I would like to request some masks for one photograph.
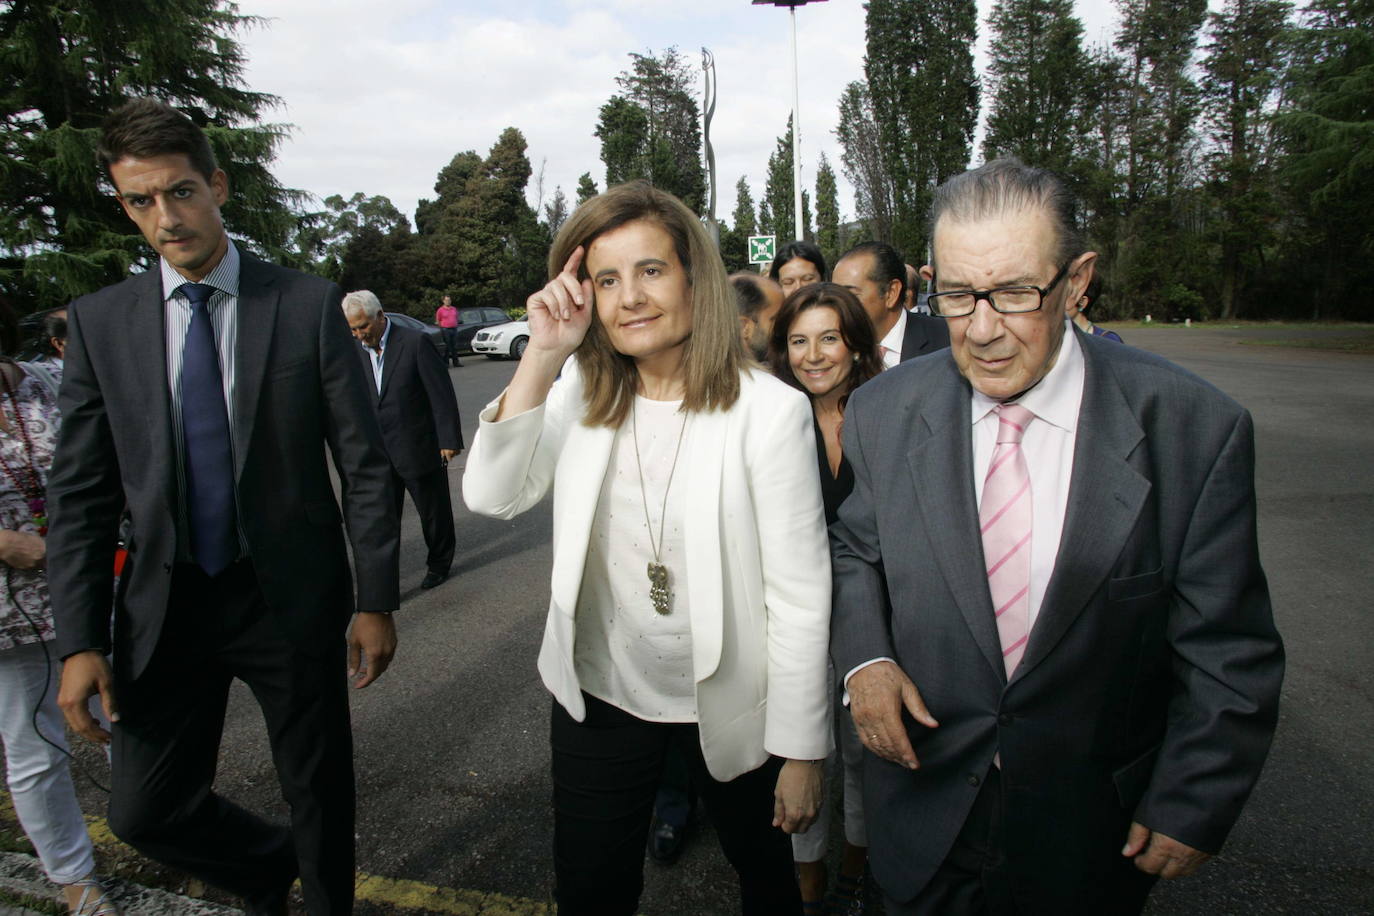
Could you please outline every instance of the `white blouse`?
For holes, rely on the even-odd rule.
[[[684,422],[680,401],[655,401],[636,396],[633,423],[629,419],[618,428],[593,520],[576,612],[575,671],[584,691],[644,720],[664,722],[697,722],[697,716],[683,528],[686,505],[686,463],[678,453],[679,436],[690,436],[691,421]],[[670,613],[658,614],[651,600],[647,565],[655,559],[651,544],[658,544],[662,530],[659,560],[669,571]],[[635,445],[637,426],[638,460]]]

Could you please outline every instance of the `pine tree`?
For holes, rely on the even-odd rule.
[[[659,56],[631,53],[632,66],[615,79],[621,90],[603,105],[594,135],[600,138],[608,186],[632,179],[645,179],[680,198],[688,206],[699,213],[705,204],[706,185],[700,125],[700,111],[695,98],[696,74],[674,47],[670,47]]]
[[[418,269],[422,275],[426,299],[436,299],[445,292],[454,296],[455,304],[505,306],[519,301],[543,283],[544,260],[551,237],[525,199],[525,189],[532,173],[523,134],[511,126],[504,130],[484,160],[471,151],[459,153],[440,172],[435,183],[436,201],[422,201],[416,215],[421,235],[421,252]]]
[[[155,257],[112,197],[93,155],[104,116],[132,96],[152,96],[179,108],[204,127],[220,164],[229,176],[230,197],[222,212],[228,229],[243,246],[294,266],[301,258],[288,248],[305,194],[283,188],[267,169],[288,127],[260,123],[259,117],[279,100],[243,86],[245,57],[235,35],[261,23],[224,0],[189,0],[171,5],[150,0],[74,0],[68,3],[13,2],[0,5],[0,69],[5,75],[0,111],[5,126],[0,146],[0,289],[25,307],[48,308],[121,279],[133,265],[149,266]]]
[[[1263,247],[1270,241],[1271,229],[1280,216],[1271,189],[1270,124],[1266,114],[1272,107],[1279,85],[1280,65],[1286,52],[1284,42],[1291,5],[1285,0],[1228,0],[1222,11],[1209,16],[1211,37],[1203,64],[1207,120],[1211,126],[1215,148],[1208,165],[1220,207],[1220,318],[1231,319],[1237,316],[1239,294],[1249,273],[1263,260]]]
[[[973,68],[972,52],[977,38],[977,14],[975,0],[871,0],[867,3],[865,77],[882,159],[893,188],[893,218],[890,242],[906,253],[926,250],[926,223],[934,186],[967,168],[979,107],[979,84]]]
[[[1117,0],[1122,21],[1114,44],[1122,58],[1122,74],[1125,86],[1121,116],[1124,144],[1115,194],[1117,249],[1110,276],[1116,307],[1129,314],[1161,313],[1168,317],[1199,317],[1210,297],[1203,294],[1214,279],[1214,265],[1206,255],[1205,216],[1206,203],[1198,187],[1198,121],[1201,95],[1193,76],[1192,62],[1206,11],[1206,0]]]
[[[1015,155],[1028,164],[1045,167],[1067,176],[1072,169],[1085,64],[1081,43],[1082,23],[1073,15],[1073,0],[998,0],[990,17],[992,35],[988,76],[989,114],[983,146],[984,160],[1006,155]]]
[[[592,197],[596,196],[599,192],[597,187],[589,172],[584,172],[579,178],[578,183],[576,205],[580,205]]]
[[[550,236],[555,236],[570,213],[566,196],[560,186],[556,186],[554,195],[550,202],[545,204],[543,208],[544,221],[548,228]]]
[[[1275,117],[1284,148],[1277,170],[1289,218],[1283,246],[1285,273],[1295,277],[1282,298],[1305,304],[1311,318],[1374,319],[1374,196],[1374,0],[1314,0],[1307,6],[1288,78],[1289,106]]]

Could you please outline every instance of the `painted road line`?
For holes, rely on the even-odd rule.
[[[414,910],[456,916],[552,916],[553,908],[547,903],[530,899],[466,889],[441,887],[410,880],[389,878],[358,872],[355,881],[356,900],[393,907],[398,910]],[[123,845],[111,831],[104,817],[87,816],[86,820],[92,841],[97,847],[106,848]],[[0,792],[0,815],[9,821],[14,817],[11,799],[7,792]]]

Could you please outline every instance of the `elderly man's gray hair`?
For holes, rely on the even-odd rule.
[[[1041,208],[1048,217],[1057,239],[1056,264],[1066,264],[1087,249],[1077,225],[1077,202],[1060,177],[1046,169],[1027,166],[1014,156],[997,159],[948,179],[935,190],[932,205],[929,236],[933,241],[935,228],[943,217],[960,222],[978,221],[1035,208]]]
[[[378,297],[372,292],[368,290],[358,290],[346,294],[342,300],[342,307],[345,313],[360,310],[369,318],[374,318],[382,313],[383,309]]]

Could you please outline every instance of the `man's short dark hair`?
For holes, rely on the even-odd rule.
[[[879,287],[885,293],[894,279],[900,283],[899,300],[904,297],[907,289],[907,271],[903,256],[892,246],[880,241],[868,241],[855,246],[840,257],[841,261],[852,256],[871,256],[872,260],[868,279]]]
[[[754,319],[767,304],[768,300],[762,286],[760,276],[746,272],[740,272],[731,275],[729,279],[735,292],[737,304],[740,316],[745,318]]]
[[[932,204],[929,235],[932,239],[940,219],[946,216],[958,221],[973,221],[987,219],[1036,207],[1043,208],[1056,235],[1056,251],[1052,254],[1057,264],[1066,264],[1088,249],[1078,228],[1077,201],[1059,176],[1046,169],[1028,166],[1015,157],[1004,157],[952,177],[936,188]]]
[[[110,166],[127,157],[146,159],[158,156],[178,154],[185,154],[193,167],[209,181],[218,166],[207,138],[202,129],[181,112],[162,102],[149,98],[135,98],[123,104],[109,115],[104,122],[97,152],[100,164],[111,181]]]

